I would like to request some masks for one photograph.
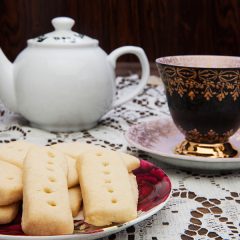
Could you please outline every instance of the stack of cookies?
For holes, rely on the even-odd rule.
[[[5,224],[10,222],[16,217],[20,203],[23,202],[22,224],[22,228],[25,233],[29,235],[50,235],[69,234],[73,233],[73,217],[77,216],[80,210],[83,204],[84,221],[95,226],[106,226],[115,223],[124,223],[137,217],[137,211],[138,191],[136,177],[130,172],[139,167],[139,160],[133,156],[123,153],[109,150],[88,144],[78,142],[57,144],[50,147],[43,147],[22,141],[18,141],[0,146],[0,192],[1,196],[0,201],[0,224]]]

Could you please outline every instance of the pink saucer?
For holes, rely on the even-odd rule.
[[[210,158],[190,156],[180,155],[174,153],[174,150],[177,144],[184,140],[184,136],[178,130],[169,116],[164,118],[155,118],[151,120],[140,123],[129,128],[125,135],[127,141],[131,145],[150,154],[155,158],[162,162],[173,165],[178,167],[194,169],[213,170],[229,170],[240,169],[240,130],[234,136],[229,139],[235,149],[237,149],[239,152],[237,156],[233,158]]]

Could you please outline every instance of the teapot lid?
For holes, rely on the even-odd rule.
[[[53,25],[55,29],[54,31],[29,40],[27,41],[29,46],[35,46],[33,45],[42,46],[90,46],[94,46],[98,45],[98,40],[89,37],[85,35],[80,34],[71,30],[75,22],[72,18],[66,17],[58,17],[53,19],[52,20],[52,25]]]

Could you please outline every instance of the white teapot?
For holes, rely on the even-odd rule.
[[[17,57],[13,64],[8,60],[0,48],[0,97],[3,102],[9,109],[18,113],[30,121],[30,124],[34,127],[40,128],[51,131],[74,131],[88,129],[96,125],[103,115],[113,108],[128,101],[137,95],[144,88],[149,76],[149,64],[146,56],[142,48],[131,46],[120,47],[108,55],[98,46],[98,41],[70,30],[74,24],[74,20],[67,17],[59,17],[52,20],[55,31],[43,35],[27,41],[28,45]],[[124,54],[133,54],[137,56],[140,61],[142,72],[141,80],[135,90],[119,99],[115,100],[115,67],[117,58]]]

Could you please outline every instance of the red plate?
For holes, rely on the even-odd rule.
[[[83,239],[86,237],[90,237],[87,239],[94,239],[112,234],[130,226],[144,220],[154,214],[162,208],[170,197],[171,192],[172,188],[170,180],[168,176],[164,172],[164,171],[153,164],[145,160],[141,160],[140,167],[133,172],[136,176],[137,180],[139,193],[138,206],[138,217],[133,220],[123,224],[114,225],[107,227],[103,228],[95,227],[86,223],[81,220],[75,220],[75,229],[74,234],[70,235],[55,236],[54,239],[73,239]],[[19,213],[15,220],[11,224],[0,225],[0,234],[3,234],[0,238],[5,240],[10,239],[25,239],[29,236],[25,236],[21,228],[21,210]],[[52,239],[53,237],[48,236],[46,237],[30,237],[36,239]]]

